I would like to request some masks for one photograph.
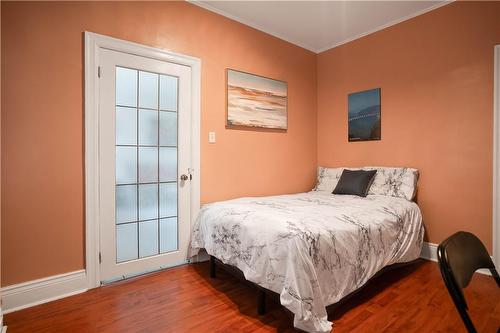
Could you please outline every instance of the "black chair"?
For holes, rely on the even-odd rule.
[[[475,271],[482,268],[489,269],[498,286],[500,287],[500,278],[496,269],[486,249],[480,240],[474,235],[468,232],[458,232],[445,240],[438,246],[437,255],[442,277],[454,303],[469,333],[475,333],[477,332],[468,314],[468,307],[462,289],[468,286]]]

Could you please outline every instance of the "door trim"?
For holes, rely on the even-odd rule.
[[[500,189],[500,45],[496,45],[494,49],[494,88],[493,133],[493,214],[493,224],[492,229],[493,233],[492,237],[493,245],[493,251],[492,256],[496,267],[500,267]]]
[[[86,262],[85,266],[87,285],[89,289],[100,286],[99,245],[99,136],[98,130],[99,126],[99,82],[98,77],[99,49],[102,48],[178,64],[190,67],[192,90],[191,103],[192,107],[191,114],[191,155],[193,179],[191,181],[190,213],[191,219],[190,223],[191,229],[200,208],[200,119],[201,97],[201,59],[168,51],[89,32],[84,32],[85,46],[85,243],[86,247],[85,252]]]

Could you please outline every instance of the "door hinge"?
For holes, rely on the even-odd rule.
[[[102,77],[101,76],[101,68],[102,67],[98,66],[98,78]]]
[[[100,251],[99,253],[99,264],[103,263],[102,262],[102,259]]]

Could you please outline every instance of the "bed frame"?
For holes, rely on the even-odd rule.
[[[257,312],[260,316],[266,314],[266,298],[270,298],[274,300],[279,304],[280,295],[277,293],[262,287],[252,282],[245,279],[242,271],[236,267],[225,264],[215,257],[210,255],[210,278],[216,278],[216,268],[219,267],[234,276],[257,289]],[[335,309],[346,302],[363,289],[375,278],[386,272],[399,268],[415,264],[422,261],[420,258],[409,262],[393,264],[385,267],[378,272],[366,282],[363,286],[352,292],[337,302],[326,307],[327,313],[330,314]],[[285,308],[288,313],[291,314],[289,310]]]

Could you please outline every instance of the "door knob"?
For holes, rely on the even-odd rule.
[[[187,181],[188,180],[188,176],[186,174],[182,174],[180,177],[181,180],[183,181]]]

